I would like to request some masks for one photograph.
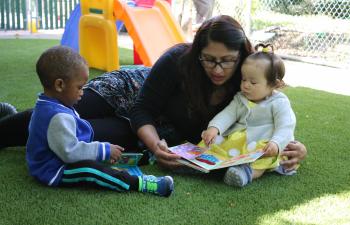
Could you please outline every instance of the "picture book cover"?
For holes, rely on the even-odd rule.
[[[122,170],[126,170],[132,175],[141,176],[142,174],[142,172],[138,166],[138,163],[141,158],[142,158],[143,154],[141,153],[123,153],[120,160],[114,164],[112,166],[113,169]]]
[[[232,157],[225,151],[215,145],[213,145],[209,148],[200,147],[191,143],[187,142],[180,145],[174,146],[169,148],[170,151],[182,157],[182,159],[178,160],[181,163],[188,166],[203,172],[207,173],[212,170],[243,164],[253,162],[262,156],[264,152],[258,151],[254,151],[247,154],[244,154]]]

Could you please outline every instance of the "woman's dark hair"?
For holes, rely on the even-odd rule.
[[[221,15],[220,16],[214,17],[204,22],[198,30],[192,43],[182,57],[179,63],[183,77],[183,87],[186,94],[190,110],[199,114],[203,118],[209,119],[210,114],[209,109],[209,100],[214,89],[214,85],[206,75],[205,71],[200,62],[199,57],[203,48],[207,47],[210,41],[222,43],[230,50],[239,50],[239,58],[232,77],[225,85],[227,92],[226,96],[223,102],[229,102],[233,96],[239,89],[241,78],[241,72],[240,70],[243,60],[254,51],[250,42],[241,26],[236,20],[229,16]]]
[[[279,56],[274,53],[274,49],[272,45],[268,44],[260,43],[255,46],[255,48],[256,52],[248,57],[247,59],[252,60],[262,59],[266,60],[270,62],[270,66],[265,69],[264,74],[267,81],[268,82],[266,83],[272,87],[282,88],[284,84],[282,80],[285,74],[285,67],[283,61]],[[277,82],[277,80],[279,80],[282,82]]]

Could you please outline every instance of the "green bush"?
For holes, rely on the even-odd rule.
[[[331,16],[333,18],[346,19],[350,19],[350,0],[318,0],[314,5],[314,13],[317,14],[322,14]]]
[[[266,9],[277,12],[290,15],[300,15],[311,14],[313,11],[313,7],[312,0],[266,0],[261,2],[261,4],[264,4]]]
[[[272,11],[290,15],[301,15],[318,14],[322,14],[330,16],[333,18],[350,19],[350,0],[262,0],[254,4],[260,4],[261,7]]]

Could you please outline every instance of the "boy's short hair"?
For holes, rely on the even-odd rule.
[[[41,83],[44,88],[52,88],[56,79],[60,79],[67,80],[71,79],[76,73],[82,69],[87,68],[87,63],[84,58],[80,56],[77,52],[68,47],[62,46],[56,46],[46,50],[39,58],[36,65],[36,71]]]

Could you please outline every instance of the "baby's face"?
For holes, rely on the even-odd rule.
[[[66,81],[63,90],[60,94],[60,99],[63,103],[64,105],[72,107],[75,104],[80,100],[83,94],[83,87],[86,83],[88,80],[88,70],[89,69],[85,68],[77,72],[74,77]]]
[[[263,100],[272,95],[274,88],[269,85],[265,76],[264,72],[266,71],[265,67],[269,66],[268,61],[264,60],[253,60],[249,59],[243,64],[241,69],[242,73],[241,90],[248,100],[255,102],[259,102]]]

